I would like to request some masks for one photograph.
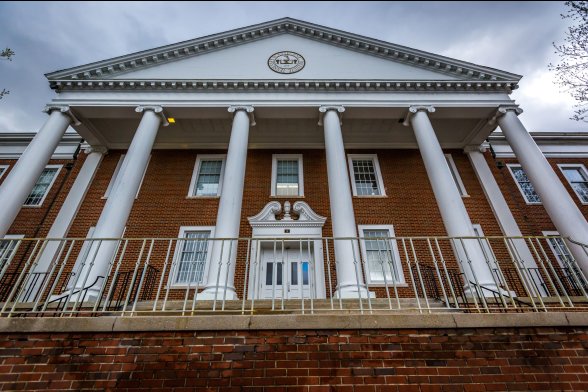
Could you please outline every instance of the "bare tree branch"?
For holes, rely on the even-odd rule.
[[[560,62],[557,64],[549,64],[548,69],[555,72],[557,83],[563,87],[578,102],[575,106],[574,115],[570,118],[577,121],[583,121],[588,122],[588,11],[588,1],[568,1],[564,4],[568,7],[567,13],[561,15],[563,19],[568,19],[574,22],[573,26],[569,27],[565,35],[564,43],[560,45],[553,43],[555,51],[560,57]]]

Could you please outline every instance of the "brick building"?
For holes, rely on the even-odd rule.
[[[588,213],[588,141],[585,134],[528,133],[517,116],[522,111],[508,95],[518,87],[518,75],[287,18],[47,74],[56,96],[47,106],[48,120],[37,134],[0,134],[0,302],[0,381],[5,389],[158,388],[244,390],[393,390],[398,387],[446,390],[587,389],[586,333]]]

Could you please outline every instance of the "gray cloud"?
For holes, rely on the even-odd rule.
[[[0,102],[0,131],[36,131],[43,123],[46,116],[39,111],[55,94],[49,89],[44,73],[211,34],[287,16],[440,54],[524,75],[520,88],[512,95],[525,110],[522,119],[530,131],[572,131],[587,130],[586,124],[569,120],[574,102],[553,83],[552,75],[547,70],[547,64],[558,60],[551,45],[553,41],[562,41],[566,25],[559,16],[565,9],[563,3],[549,2],[425,2],[421,3],[387,2],[278,2],[272,3],[240,2],[132,2],[78,3],[60,2],[32,3],[0,2],[0,46],[13,48],[17,54],[13,62],[0,62],[0,86],[12,92]]]

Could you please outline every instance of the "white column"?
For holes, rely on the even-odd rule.
[[[585,218],[568,192],[535,142],[517,116],[523,110],[513,106],[499,108],[497,115],[498,123],[519,162],[541,200],[547,212],[560,235],[588,245],[588,224]],[[586,276],[588,274],[588,257],[582,247],[573,244],[568,242],[569,249]]]
[[[49,106],[44,110],[50,116],[23,153],[0,187],[0,239],[5,236],[40,176],[55,150],[67,128],[72,122],[79,124],[71,112],[68,106]]]
[[[325,106],[319,108],[320,113],[324,113],[322,119],[324,130],[330,205],[333,235],[336,238],[357,238],[357,232],[348,173],[347,164],[343,141],[339,113],[344,113],[344,108],[340,106]],[[368,292],[365,286],[362,272],[361,261],[359,256],[358,241],[346,240],[334,240],[334,245],[338,286],[334,295],[339,298],[367,298]]]
[[[473,146],[465,149],[481,186],[504,236],[509,237],[522,237],[522,233],[493,175],[483,154],[480,150],[480,146]],[[538,268],[531,251],[523,238],[511,240],[514,256],[527,268]],[[530,273],[530,277],[534,280],[535,286],[544,294],[548,294],[542,290],[542,282],[538,274]]]
[[[197,298],[204,300],[226,300],[238,299],[234,286],[235,265],[237,253],[237,239],[239,234],[248,145],[249,128],[256,123],[249,124],[254,109],[250,106],[232,106],[227,110],[234,115],[219,203],[214,238],[229,239],[222,241],[213,241],[207,282],[204,290]]]
[[[147,165],[158,130],[163,121],[164,126],[168,125],[163,114],[162,108],[158,106],[139,106],[136,111],[143,114],[142,118],[130,145],[104,208],[101,214],[92,238],[98,239],[94,241],[75,284],[76,289],[86,288],[97,282],[89,291],[88,298],[94,297],[99,293],[103,280],[98,277],[105,277],[108,273],[118,245],[119,241],[115,240],[98,240],[101,238],[121,238]]]
[[[414,106],[409,109],[410,123],[414,131],[419,149],[438,205],[447,234],[451,237],[474,237],[475,233],[465,206],[456,186],[444,155],[427,113],[436,111],[432,106]],[[462,270],[470,282],[486,287],[493,290],[497,290],[496,283],[493,278],[489,264],[490,261],[486,259],[478,241],[474,239],[460,241],[454,240],[454,248],[461,263]],[[466,289],[468,292],[471,286],[466,282]]]
[[[47,238],[65,238],[90,186],[100,164],[106,151],[106,148],[93,148],[88,154],[64,202],[47,235]],[[49,273],[55,265],[54,263],[61,261],[55,259],[63,246],[69,246],[70,242],[50,241],[45,247],[35,267],[33,272],[38,273]],[[42,281],[36,282],[36,287],[30,289],[33,294],[30,298],[35,298],[38,290],[42,288],[41,285]]]

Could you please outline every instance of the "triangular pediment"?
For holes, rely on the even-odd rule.
[[[438,82],[509,82],[516,84],[521,76],[506,72],[360,36],[289,18],[278,20],[133,54],[52,73],[46,75],[54,86],[95,83],[101,85],[106,81],[115,87],[123,81],[140,82],[174,81],[261,80],[319,80],[352,81],[356,80]],[[304,58],[305,66],[299,72],[288,74],[274,72],[268,65],[268,60],[275,52],[288,51],[298,53]]]

